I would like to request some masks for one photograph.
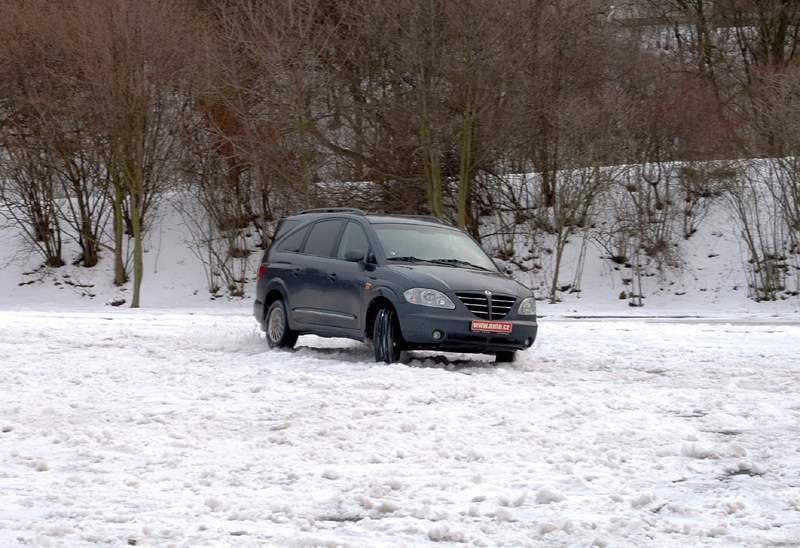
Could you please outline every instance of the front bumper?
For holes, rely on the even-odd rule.
[[[470,330],[472,321],[480,319],[470,314],[464,314],[458,310],[444,310],[429,308],[408,304],[402,304],[397,309],[402,336],[409,350],[434,350],[479,353],[491,353],[501,351],[523,350],[530,347],[536,339],[538,327],[534,316],[518,316],[513,314],[499,321],[509,321],[514,325],[510,334],[475,332]],[[439,340],[434,339],[433,332],[439,330],[444,336]]]

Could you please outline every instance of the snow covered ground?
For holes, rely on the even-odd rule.
[[[800,534],[800,324],[792,321],[693,321],[689,323],[638,320],[542,321],[540,340],[516,365],[495,366],[484,359],[456,356],[417,359],[409,365],[373,365],[367,348],[351,342],[302,337],[297,352],[269,352],[251,317],[240,310],[196,311],[132,311],[109,308],[82,312],[0,311],[0,545],[375,546],[463,543],[492,546],[799,546]]]
[[[303,337],[297,352],[269,352],[250,314],[256,266],[261,254],[253,244],[245,298],[210,297],[202,265],[188,244],[189,234],[175,208],[167,201],[146,241],[142,311],[127,310],[131,287],[113,287],[111,256],[105,251],[98,266],[45,269],[11,224],[0,225],[0,547],[23,545],[326,546],[388,546],[459,542],[490,546],[800,546],[800,297],[762,304],[747,299],[745,265],[734,227],[722,211],[713,211],[690,240],[680,244],[683,268],[646,278],[644,308],[631,308],[619,296],[626,276],[593,244],[587,248],[580,293],[563,293],[559,304],[540,303],[540,341],[517,364],[498,367],[481,357],[421,355],[409,365],[377,366],[366,347],[352,342]],[[516,275],[543,298],[552,268],[545,255],[541,273]],[[571,282],[579,262],[580,237],[567,246],[561,282]],[[69,264],[79,253],[74,242],[66,241],[65,258]],[[795,288],[799,271],[791,271],[787,284]],[[125,298],[123,308],[108,306]]]

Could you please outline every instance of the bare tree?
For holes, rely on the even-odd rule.
[[[27,239],[42,256],[47,265],[55,267],[64,265],[62,254],[62,228],[59,214],[58,175],[50,154],[53,144],[48,126],[60,90],[53,90],[47,73],[57,58],[59,51],[50,51],[44,24],[49,18],[47,9],[41,18],[21,3],[9,2],[0,7],[0,31],[6,37],[0,45],[0,158],[0,200],[5,205],[4,212],[23,232]]]
[[[144,239],[149,219],[166,184],[170,181],[177,135],[174,128],[184,111],[186,100],[184,92],[192,55],[192,34],[186,5],[178,0],[162,2],[151,0],[136,2],[116,0],[100,6],[87,0],[76,0],[60,7],[60,24],[53,30],[63,45],[69,60],[59,77],[78,82],[73,112],[81,114],[97,137],[96,143],[102,147],[105,169],[109,175],[113,209],[115,268],[115,282],[121,284],[125,278],[123,243],[126,229],[133,241],[133,284],[132,307],[140,306],[143,265]]]
[[[58,184],[53,170],[46,160],[45,151],[31,143],[29,137],[18,135],[13,141],[7,137],[2,144],[4,152],[0,158],[0,201],[6,206],[1,210],[5,216],[21,229],[27,240],[39,252],[47,266],[58,267],[65,265],[62,254],[62,233],[61,220],[58,214],[57,194]]]

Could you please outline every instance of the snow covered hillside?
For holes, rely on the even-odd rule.
[[[110,310],[105,312],[0,312],[0,546],[168,545],[173,546],[408,546],[431,543],[489,546],[800,546],[800,403],[797,324],[748,322],[542,321],[540,342],[515,365],[498,367],[476,358],[419,358],[407,365],[375,366],[364,346],[303,336],[295,353],[269,352],[249,316],[234,312],[201,313]]]
[[[682,265],[680,270],[666,270],[644,278],[645,307],[633,309],[620,296],[630,272],[608,260],[605,252],[592,242],[583,243],[581,235],[571,237],[566,247],[560,279],[565,283],[573,281],[580,269],[580,293],[560,292],[561,303],[552,305],[545,302],[546,288],[552,273],[551,258],[544,254],[539,261],[543,268],[537,272],[521,272],[512,263],[500,262],[518,279],[535,290],[540,298],[539,313],[545,316],[581,314],[630,315],[683,315],[706,316],[778,315],[795,317],[800,310],[800,297],[791,297],[781,301],[757,303],[748,298],[745,263],[731,218],[721,207],[708,214],[695,236],[681,244]],[[89,268],[68,265],[57,269],[43,267],[39,256],[27,248],[16,226],[6,224],[0,231],[0,309],[50,309],[54,307],[107,308],[110,303],[130,304],[130,287],[117,288],[112,283],[113,275],[112,254],[105,251],[97,267]],[[144,257],[145,267],[142,304],[144,308],[234,309],[250,310],[257,266],[263,252],[256,247],[258,236],[255,231],[247,235],[252,252],[247,261],[247,281],[244,299],[227,297],[223,288],[216,297],[209,294],[206,271],[191,242],[191,234],[171,201],[165,200],[149,235]],[[483,241],[488,250],[495,250],[503,245],[500,238],[490,236]],[[79,254],[74,242],[65,241],[66,260]],[[520,258],[528,252],[517,243]]]

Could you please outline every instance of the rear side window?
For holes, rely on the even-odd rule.
[[[304,249],[304,253],[322,257],[332,257],[334,254],[334,245],[336,244],[342,225],[345,224],[343,220],[334,219],[330,220],[324,220],[316,223],[312,229]]]
[[[274,241],[278,239],[285,234],[290,230],[298,225],[299,221],[292,219],[285,220],[281,220],[278,225],[275,233],[273,237]]]
[[[277,249],[278,251],[289,252],[299,252],[309,228],[305,227],[292,234],[291,234],[278,244]]]
[[[337,258],[344,259],[347,251],[353,251],[358,250],[363,252],[367,257],[369,254],[370,246],[366,234],[361,226],[353,222],[349,222],[344,231],[338,249]]]

